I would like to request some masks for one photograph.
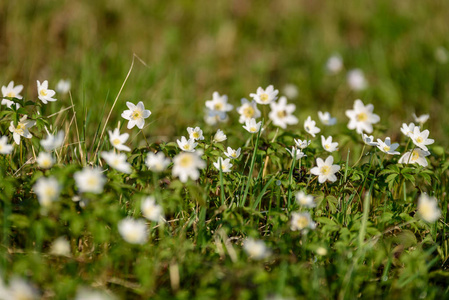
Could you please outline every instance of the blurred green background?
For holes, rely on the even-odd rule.
[[[36,99],[36,80],[48,79],[53,89],[60,78],[69,78],[72,82],[72,94],[81,121],[86,113],[93,132],[98,124],[104,103],[108,100],[107,111],[115,98],[128,71],[134,53],[147,63],[148,67],[137,62],[113,114],[115,125],[125,107],[125,101],[136,102],[142,100],[153,113],[149,134],[173,136],[184,132],[186,126],[203,125],[204,101],[212,98],[213,90],[228,95],[231,103],[238,107],[241,97],[247,97],[260,86],[273,85],[280,89],[289,82],[298,86],[299,96],[292,100],[296,105],[300,123],[296,128],[302,128],[302,123],[309,114],[317,120],[317,110],[330,111],[338,117],[340,124],[348,123],[343,111],[351,107],[355,99],[360,98],[366,103],[373,103],[386,133],[397,134],[402,123],[412,121],[411,113],[432,115],[427,126],[440,145],[448,145],[449,122],[445,122],[449,106],[449,64],[447,60],[449,45],[449,1],[378,0],[374,1],[295,1],[291,0],[265,1],[236,0],[232,1],[157,1],[91,0],[73,1],[49,0],[43,1],[0,1],[0,84],[5,85],[11,80],[25,86],[24,96]],[[351,91],[346,82],[346,71],[357,67],[364,71],[370,87],[362,92]],[[329,75],[325,68],[326,61],[333,53],[339,53],[343,59],[344,69],[338,75]],[[61,96],[55,110],[70,103],[69,98]],[[231,117],[231,122],[237,122],[238,117],[235,112]]]

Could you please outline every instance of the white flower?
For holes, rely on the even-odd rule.
[[[46,80],[41,84],[39,80],[37,80],[37,84],[38,98],[45,104],[47,104],[48,101],[53,102],[58,100],[52,97],[55,95],[55,91],[50,89],[48,89],[48,81]]]
[[[374,138],[371,134],[369,137],[368,135],[363,133],[362,136],[362,138],[365,144],[371,146],[378,146],[378,143],[376,142],[374,142]]]
[[[143,201],[141,205],[141,208],[143,216],[147,219],[151,221],[158,222],[163,218],[163,210],[162,206],[158,205],[156,202],[155,198],[152,196],[147,196]]]
[[[56,86],[56,90],[58,93],[65,94],[69,92],[71,87],[71,83],[70,80],[68,80],[60,79],[57,84]]]
[[[415,145],[426,151],[428,151],[427,145],[433,144],[434,142],[434,140],[428,138],[429,134],[429,130],[424,130],[421,132],[419,127],[415,127],[413,132],[414,133],[410,135],[410,137]]]
[[[32,136],[28,129],[36,124],[36,121],[31,120],[27,120],[27,116],[25,114],[20,120],[17,125],[17,127],[15,126],[13,121],[12,120],[9,129],[13,134],[13,138],[16,144],[20,145],[20,136],[30,139]]]
[[[83,287],[80,288],[79,287],[75,296],[74,300],[113,300],[117,299],[117,298],[106,293],[98,290],[94,290],[89,288]]]
[[[93,168],[88,167],[84,167],[82,171],[79,171],[74,174],[74,178],[76,182],[77,187],[80,192],[89,192],[99,194],[103,192],[103,188],[105,183],[106,183],[106,179],[102,172],[102,169],[97,167]]]
[[[325,112],[323,113],[320,111],[318,111],[318,115],[321,122],[322,123],[327,126],[331,126],[336,124],[336,120],[337,121],[335,117],[331,117],[330,113],[329,112]]]
[[[385,140],[385,142],[380,139],[377,139],[378,144],[377,147],[383,152],[387,154],[394,155],[401,154],[397,151],[394,151],[400,146],[398,145],[400,144],[396,143],[391,144],[391,140],[388,136]]]
[[[332,152],[338,150],[338,142],[332,142],[332,136],[330,136],[327,138],[326,138],[323,136],[321,136],[321,139],[322,145],[325,151]]]
[[[204,140],[203,132],[199,127],[191,128],[193,127],[188,127],[187,130],[189,134],[190,139],[197,140]]]
[[[367,83],[363,72],[359,69],[353,69],[348,72],[347,77],[347,81],[350,88],[356,91],[358,91],[363,90],[367,88]]]
[[[284,95],[285,94],[287,98],[292,99],[298,97],[299,92],[297,86],[293,84],[287,84],[283,87],[282,91]]]
[[[310,116],[308,116],[308,117],[304,123],[304,127],[307,133],[308,133],[314,137],[315,137],[315,134],[320,132],[320,130],[317,126],[316,128],[316,122],[312,120]]]
[[[265,105],[269,104],[277,99],[277,95],[279,92],[278,90],[274,90],[274,89],[273,85],[269,85],[265,90],[261,87],[258,88],[256,94],[252,93],[251,92],[250,97],[252,97],[256,103],[260,104]]]
[[[207,109],[206,108],[206,112],[204,120],[205,120],[206,124],[211,125],[216,125],[219,123],[223,123],[228,121],[229,119],[226,112],[222,112],[214,111]]]
[[[292,214],[291,225],[290,227],[292,231],[300,231],[304,230],[305,232],[309,229],[313,230],[314,229],[316,228],[316,224],[311,218],[310,214],[307,212],[293,212]]]
[[[335,54],[328,59],[326,63],[326,68],[328,72],[332,74],[336,74],[340,72],[341,71],[343,67],[343,63],[342,59],[340,55]]]
[[[260,117],[261,113],[259,109],[258,111],[257,104],[254,100],[250,102],[247,99],[243,98],[241,100],[241,106],[237,108],[237,111],[240,115],[239,119],[239,123],[243,124],[248,120],[252,118],[256,119]]]
[[[118,222],[118,229],[120,234],[125,241],[132,244],[143,244],[147,241],[148,237],[147,226],[144,220],[140,219],[139,220],[135,220],[129,217],[128,217]]]
[[[60,147],[61,147],[64,141],[64,138],[65,136],[63,131],[59,131],[56,135],[52,135],[48,133],[46,139],[41,140],[40,143],[45,150],[47,151],[51,151]]]
[[[271,110],[268,117],[272,120],[274,125],[280,127],[284,129],[289,125],[293,125],[298,123],[298,119],[291,114],[295,111],[296,107],[294,104],[287,104],[287,97],[281,96],[278,102],[272,101],[270,105]]]
[[[13,145],[9,144],[8,145],[8,140],[7,136],[1,136],[0,139],[0,154],[10,154],[13,150]]]
[[[429,114],[424,114],[419,116],[419,118],[414,112],[412,115],[416,123],[418,123],[422,125],[423,124],[429,119]]]
[[[128,133],[120,134],[120,132],[118,128],[115,128],[113,132],[109,130],[108,132],[109,134],[109,138],[111,145],[117,149],[117,150],[126,151],[131,151],[131,149],[127,146],[123,144],[127,141],[128,137],[129,139],[129,135]]]
[[[62,236],[53,241],[50,252],[51,254],[61,256],[70,256],[71,254],[71,249],[69,241],[64,237]]]
[[[310,145],[311,141],[312,140],[304,140],[298,139],[294,139],[295,144],[301,149],[305,149],[306,148]]]
[[[230,159],[228,158],[224,160],[222,159],[224,158],[219,157],[216,163],[215,161],[213,164],[217,170],[220,170],[220,162],[221,164],[221,168],[222,172],[226,173],[231,171],[231,167],[234,165],[230,163]]]
[[[3,97],[9,97],[13,98],[22,99],[22,97],[20,94],[23,89],[23,85],[14,86],[14,81],[10,81],[8,85],[9,86],[2,86],[1,90],[2,92]],[[5,105],[9,108],[11,108],[11,105],[15,103],[14,101],[7,99],[2,99],[1,105]],[[16,109],[20,108],[20,104],[16,102]]]
[[[132,172],[131,165],[127,162],[127,158],[126,154],[122,153],[116,153],[113,151],[107,152],[103,151],[102,153],[101,151],[101,156],[106,162],[109,165],[113,168],[119,171],[124,173],[129,174]]]
[[[44,152],[40,152],[38,156],[36,158],[36,162],[40,168],[44,169],[48,169],[52,167],[54,165],[55,161],[53,157],[50,153]]]
[[[319,183],[323,183],[327,180],[331,182],[335,182],[337,179],[335,173],[339,171],[341,166],[337,165],[333,165],[333,157],[329,156],[324,162],[321,158],[317,158],[316,163],[317,161],[317,166],[313,168],[310,170],[311,174],[318,176],[318,179]]]
[[[293,145],[291,151],[287,148],[285,148],[286,150],[292,157],[293,158],[295,157],[296,160],[298,160],[305,156],[307,156],[300,150],[302,149],[298,149],[294,146]]]
[[[424,167],[428,167],[428,163],[425,157],[429,156],[431,152],[417,148],[412,151],[407,152],[399,159],[398,163],[407,164],[412,164],[416,163]]]
[[[227,137],[221,129],[218,129],[216,133],[213,138],[213,141],[216,142],[222,142],[226,140],[227,138]]]
[[[354,103],[353,110],[346,110],[346,116],[351,119],[348,124],[348,128],[352,130],[356,129],[357,133],[361,134],[365,131],[367,133],[372,133],[373,129],[372,125],[380,121],[380,117],[376,114],[373,113],[374,106],[371,103],[365,106],[361,100],[357,99]]]
[[[249,119],[251,120],[247,120],[245,121],[245,125],[242,127],[245,129],[249,132],[252,133],[258,133],[262,124],[262,121],[259,121],[257,124],[256,121],[254,118]]]
[[[207,164],[201,159],[199,151],[197,151],[192,153],[188,152],[182,152],[173,158],[174,165],[172,171],[173,176],[178,176],[181,182],[187,182],[189,176],[193,180],[197,180],[200,174],[198,169],[203,169]]]
[[[323,256],[327,255],[328,252],[326,248],[322,247],[318,247],[316,250],[316,253],[321,256]]]
[[[163,152],[159,152],[155,154],[156,153],[149,152],[145,161],[146,166],[151,170],[155,172],[161,172],[165,170],[168,166],[170,163],[170,159],[165,156]]]
[[[247,254],[250,258],[256,260],[260,260],[265,258],[271,255],[271,251],[270,251],[262,240],[255,240],[251,238],[249,238],[244,241],[243,248]]]
[[[195,147],[199,144],[197,143],[196,143],[194,139],[190,138],[188,141],[183,135],[181,138],[181,140],[177,140],[177,143],[180,149],[187,152],[193,152],[195,151]]]
[[[138,129],[142,129],[145,123],[145,119],[149,117],[151,115],[151,111],[149,110],[145,110],[144,105],[142,101],[139,101],[137,105],[134,105],[134,104],[130,102],[126,102],[126,104],[129,109],[130,110],[125,110],[121,115],[124,119],[129,120],[127,127],[129,129],[130,129],[137,125]]]
[[[21,278],[17,277],[12,277],[9,282],[9,286],[7,288],[5,292],[0,295],[0,299],[11,300],[28,300],[39,299],[40,297],[38,290],[35,288],[28,282]]]
[[[417,127],[414,123],[410,123],[408,126],[406,123],[403,123],[401,128],[401,132],[405,135],[409,137],[413,134],[415,126],[416,127]]]
[[[426,194],[424,193],[419,197],[418,202],[417,209],[419,216],[427,222],[432,223],[433,223],[439,219],[441,215],[441,212],[438,206],[437,199],[434,197],[430,197]]]
[[[33,187],[33,189],[37,196],[39,202],[42,207],[50,207],[51,203],[58,200],[60,193],[62,188],[58,181],[53,177],[44,178],[46,177],[40,177],[36,182]]]
[[[316,207],[316,202],[315,204],[313,196],[309,195],[302,191],[300,191],[295,194],[296,202],[300,205],[305,207],[310,208]]]
[[[228,99],[226,95],[219,96],[221,95],[217,92],[213,92],[213,99],[211,100],[206,101],[205,105],[209,110],[217,112],[223,112],[225,113],[232,110],[234,106],[228,103],[227,104]]]
[[[449,57],[447,49],[441,46],[435,49],[435,58],[439,63],[444,64],[448,62]]]
[[[241,148],[239,148],[236,150],[232,149],[231,147],[227,147],[227,152],[224,152],[224,154],[228,157],[232,159],[236,159],[240,156],[241,150]]]

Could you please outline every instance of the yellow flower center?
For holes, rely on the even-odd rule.
[[[327,144],[323,147],[328,150],[330,149],[330,145],[328,144]]]
[[[308,222],[309,223],[307,218],[301,216],[297,219],[296,224],[299,229],[302,229],[308,226]]]
[[[262,102],[267,102],[269,99],[269,95],[265,93],[264,93],[259,96],[261,97],[259,97]]]
[[[141,111],[137,110],[136,110],[132,113],[131,118],[134,120],[140,119],[142,114],[141,115]]]
[[[383,147],[383,150],[386,152],[390,151],[390,147],[386,145],[386,146]]]
[[[237,152],[232,152],[230,155],[230,156],[235,158],[237,156],[236,153]],[[1,149],[1,148],[0,147],[0,149]]]
[[[194,137],[192,138],[198,139],[200,136],[198,132],[193,132],[192,136]]]
[[[320,170],[323,175],[327,175],[329,174],[331,170],[330,166],[324,165],[326,166],[322,166]]]
[[[47,96],[48,92],[47,94],[47,90],[43,89],[42,88],[39,92],[40,95],[43,96]]]
[[[183,147],[184,150],[190,150],[190,144],[185,144]]]
[[[411,157],[411,161],[416,161],[419,157],[419,153],[415,150],[414,152],[413,150]]]
[[[249,106],[247,107],[243,110],[243,114],[246,118],[250,118],[253,117],[254,113],[254,111],[253,107]]]
[[[13,92],[8,92],[6,96],[9,97],[14,97],[17,95]]]
[[[420,136],[416,138],[416,142],[418,143],[422,143],[424,141],[422,137],[421,138]]]
[[[367,121],[368,117],[366,113],[362,112],[362,113],[357,114],[356,119],[361,122]]]
[[[87,185],[90,187],[96,187],[98,185],[98,181],[97,177],[93,176],[92,176],[88,178],[87,181]]]
[[[15,133],[20,134],[18,135],[23,135],[24,133],[24,131],[26,128],[25,124],[19,122],[16,128],[15,129]]]
[[[287,116],[287,112],[284,110],[280,111],[277,113],[277,115],[280,119],[281,118],[285,118]]]
[[[4,147],[1,143],[0,146],[0,153],[4,148]]]
[[[184,155],[180,160],[179,162],[180,166],[186,168],[186,167],[190,167],[192,165],[193,161],[192,157],[189,155]]]
[[[41,167],[46,168],[47,168],[51,167],[52,163],[51,159],[47,159],[49,158],[42,160],[41,163]]]
[[[217,110],[222,110],[223,108],[223,104],[219,102],[218,104],[217,102],[214,106],[214,109]]]
[[[115,145],[116,146],[121,144],[121,143],[120,139],[117,138],[112,141],[113,145]]]
[[[56,190],[51,186],[47,186],[44,191],[44,194],[46,198],[50,198],[51,199],[55,198],[56,194]]]
[[[250,132],[257,132],[257,128],[255,127],[250,127]]]

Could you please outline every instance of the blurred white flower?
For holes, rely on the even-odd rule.
[[[429,197],[426,193],[422,193],[418,199],[417,211],[419,216],[427,222],[432,223],[433,223],[439,219],[441,215],[441,212],[438,206],[438,202],[436,198],[434,197]]]
[[[294,139],[295,144],[301,149],[305,149],[306,148],[310,145],[311,141],[312,140],[308,140]]]
[[[138,129],[142,129],[145,123],[145,119],[147,118],[151,115],[151,111],[150,110],[146,110],[142,101],[139,101],[137,105],[134,105],[134,104],[130,102],[126,102],[126,104],[129,109],[130,110],[125,110],[121,115],[124,119],[129,120],[127,127],[129,129],[130,129],[137,125]]]
[[[298,97],[299,93],[298,88],[295,84],[287,84],[283,87],[282,91],[285,96],[290,99],[294,99]]]
[[[183,136],[182,135],[181,140],[177,140],[177,143],[179,147],[182,151],[190,152],[194,152],[195,150],[195,148],[198,144],[195,140],[191,138],[188,140]]]
[[[362,138],[365,144],[371,146],[376,146],[379,144],[376,142],[374,142],[374,137],[372,135],[368,136],[368,135],[363,133],[362,136]]]
[[[214,111],[207,109],[206,112],[204,120],[205,120],[206,124],[211,125],[216,125],[219,123],[224,123],[228,121],[229,119],[226,112],[220,112]]]
[[[33,187],[34,192],[36,193],[39,202],[42,207],[47,208],[53,203],[51,202],[58,201],[59,197],[62,187],[57,180],[53,177],[40,177],[36,182]]]
[[[170,163],[170,159],[165,156],[163,152],[159,152],[155,154],[156,153],[149,152],[145,161],[146,166],[151,170],[155,172],[161,172],[165,170],[168,166]]]
[[[318,247],[316,250],[316,253],[321,256],[323,256],[327,255],[328,252],[326,248],[322,247]]]
[[[162,206],[158,205],[156,202],[155,198],[153,196],[149,196],[142,200],[141,209],[142,213],[145,218],[151,221],[158,222],[162,220],[163,216],[163,210]]]
[[[49,132],[46,138],[41,140],[40,143],[45,150],[47,151],[51,151],[60,147],[61,147],[64,141],[64,138],[65,136],[63,131],[59,131],[56,135],[51,135]]]
[[[316,136],[314,135],[320,132],[320,130],[317,126],[316,128],[316,122],[310,118],[312,117],[310,116],[308,116],[308,117],[304,123],[304,127],[307,133],[308,133],[314,137]]]
[[[147,241],[148,237],[147,225],[143,219],[135,220],[129,217],[128,217],[118,222],[118,230],[123,239],[127,242],[133,244],[143,244]]]
[[[307,232],[309,228],[310,229],[312,230],[316,228],[316,224],[311,218],[310,214],[307,212],[294,212],[290,215],[292,216],[291,222],[291,226],[290,227],[292,231],[302,231]]]
[[[18,126],[15,126],[13,121],[12,120],[9,129],[13,134],[13,138],[16,144],[20,145],[20,139],[21,135],[22,137],[30,139],[32,136],[28,129],[36,124],[36,121],[31,120],[27,120],[27,115],[24,115],[20,120],[17,125]]]
[[[409,125],[408,125],[405,123],[403,123],[401,128],[401,132],[405,135],[409,137],[413,134],[414,130],[414,128],[417,126],[413,123],[409,123]]]
[[[256,121],[254,118],[249,119],[251,120],[247,120],[245,121],[245,125],[242,127],[245,129],[249,132],[252,133],[258,133],[262,124],[262,121],[259,121],[257,124]]]
[[[13,145],[9,144],[8,145],[8,140],[7,136],[1,136],[0,139],[0,154],[10,154],[13,150]]]
[[[115,128],[114,131],[108,131],[110,143],[114,147],[118,150],[125,151],[131,151],[131,149],[127,146],[123,144],[127,141],[128,137],[129,139],[129,135],[128,133],[120,134],[120,132],[118,128]]]
[[[424,114],[419,116],[419,118],[414,112],[412,115],[416,123],[418,123],[422,125],[423,124],[429,119],[430,115],[428,114]]]
[[[173,176],[178,177],[181,182],[187,182],[189,176],[193,180],[197,180],[200,174],[198,169],[202,169],[206,167],[206,163],[201,159],[201,155],[200,151],[192,152],[182,152],[173,158],[174,165],[172,171]]]
[[[293,158],[295,157],[296,160],[298,160],[305,156],[306,156],[302,151],[294,146],[292,146],[292,149],[285,148],[286,150],[292,157]]]
[[[367,83],[363,72],[359,69],[352,69],[354,70],[350,70],[347,74],[347,80],[348,84],[352,90],[358,91],[363,90],[367,88]]]
[[[236,159],[240,156],[241,150],[241,148],[239,148],[236,150],[232,149],[231,147],[227,147],[227,152],[224,152],[224,154],[228,157],[232,159]]]
[[[230,159],[228,158],[224,160],[222,159],[224,158],[219,157],[217,161],[213,163],[214,167],[218,170],[220,170],[220,162],[221,164],[221,171],[225,173],[230,172],[233,165],[233,164],[230,163]]]
[[[265,90],[261,87],[258,88],[256,94],[252,93],[250,95],[256,103],[263,105],[265,105],[269,104],[277,99],[277,95],[279,92],[278,90],[274,90],[274,89],[273,85],[269,85]]]
[[[127,158],[126,154],[122,153],[115,153],[113,150],[109,152],[103,151],[101,152],[101,156],[106,162],[109,165],[113,168],[121,172],[128,174],[132,173],[132,169],[130,164],[126,161],[128,159]]]
[[[62,236],[53,241],[50,252],[51,254],[61,256],[70,256],[71,254],[71,249],[69,241],[64,237]]]
[[[91,289],[92,288],[81,287],[80,289],[79,287],[75,296],[74,300],[113,300],[118,299],[114,296],[110,295],[105,292]]]
[[[23,89],[23,85],[20,85],[14,86],[14,81],[10,81],[8,85],[9,86],[2,86],[1,90],[2,92],[3,97],[9,97],[13,98],[22,99],[22,97],[20,94]],[[5,105],[9,108],[11,108],[11,105],[15,103],[14,101],[7,99],[2,99],[1,104]],[[20,108],[20,104],[16,102],[16,109]]]
[[[217,112],[225,113],[232,110],[233,109],[233,105],[229,104],[227,95],[224,95],[220,96],[219,92],[214,92],[213,95],[213,99],[211,100],[206,101],[205,105],[209,110]]]
[[[340,166],[339,165],[335,165],[333,164],[333,160],[334,160],[332,156],[330,156],[324,161],[320,158],[316,159],[317,166],[313,168],[310,170],[311,174],[318,176],[318,181],[319,183],[323,183],[327,180],[331,182],[335,182],[337,179],[335,173],[339,171],[340,170]]]
[[[326,70],[331,74],[336,74],[340,72],[342,70],[343,66],[343,62],[341,56],[337,54],[335,54],[330,57],[329,58],[326,63]]]
[[[57,92],[62,94],[66,94],[70,91],[71,85],[71,84],[70,80],[68,80],[60,79],[57,84],[56,86],[56,90]]]
[[[218,129],[216,133],[213,138],[213,142],[222,142],[226,140],[227,138],[227,137],[221,129]]]
[[[305,207],[310,208],[316,207],[316,202],[315,204],[313,196],[309,195],[302,191],[300,191],[295,194],[296,202],[300,205]]]
[[[426,151],[428,151],[427,145],[433,144],[434,140],[428,138],[429,134],[429,130],[425,130],[421,131],[419,127],[415,127],[413,132],[410,136],[410,137],[415,145],[422,149]]]
[[[417,148],[412,151],[407,152],[399,159],[398,163],[407,164],[414,164],[416,163],[424,167],[428,167],[428,163],[425,157],[429,156],[431,152]]]
[[[256,260],[261,260],[270,256],[271,255],[271,251],[270,250],[265,244],[262,240],[256,240],[252,238],[248,238],[244,241],[243,248],[244,250],[251,259]]]
[[[293,125],[298,123],[298,119],[291,114],[295,111],[296,107],[294,104],[287,104],[287,97],[281,96],[278,102],[272,101],[270,105],[271,110],[268,117],[272,120],[274,125],[280,127],[284,129],[289,125]]]
[[[2,295],[0,295],[0,299],[11,300],[28,300],[39,299],[40,297],[39,291],[35,288],[27,281],[19,277],[12,277],[9,282],[9,284],[6,289]]]
[[[247,99],[243,98],[241,100],[241,106],[237,108],[237,111],[240,115],[239,119],[239,123],[243,124],[248,120],[252,118],[256,119],[260,117],[261,113],[259,109],[258,111],[257,104],[254,100],[250,102]]]
[[[44,169],[48,169],[52,167],[54,165],[55,161],[55,160],[51,154],[46,152],[40,152],[38,156],[36,158],[36,162],[40,168]]]
[[[195,140],[204,140],[203,132],[199,127],[191,128],[193,127],[188,127],[187,130],[189,134],[189,138]]]
[[[443,64],[447,63],[449,59],[449,55],[447,49],[441,46],[439,47],[437,47],[435,51],[435,58],[439,63]]]
[[[330,113],[328,112],[324,112],[318,111],[318,115],[321,122],[323,124],[327,126],[331,126],[336,124],[337,121],[335,117],[331,117]]]
[[[372,124],[378,123],[380,121],[380,117],[378,115],[373,113],[374,106],[371,104],[365,105],[360,99],[356,99],[354,103],[353,110],[346,110],[346,116],[351,120],[348,124],[348,128],[352,130],[356,129],[357,133],[361,134],[365,131],[367,133],[372,133],[373,129]]]
[[[396,143],[391,144],[391,140],[390,137],[387,137],[384,142],[380,139],[377,139],[378,144],[377,147],[383,152],[387,154],[393,155],[397,155],[401,153],[397,151],[394,151],[400,146],[398,145],[400,144]]]
[[[54,90],[48,89],[48,81],[46,80],[41,84],[39,80],[37,80],[37,84],[38,98],[45,104],[47,104],[49,100],[51,102],[57,101],[57,99],[53,98],[56,92]]]
[[[332,136],[330,136],[327,138],[326,138],[323,136],[321,136],[321,139],[322,145],[325,151],[332,152],[338,150],[338,142],[332,142]]]
[[[74,172],[74,178],[76,182],[77,187],[80,192],[89,192],[99,194],[103,192],[103,187],[106,182],[106,178],[103,174],[102,169],[98,167],[90,168],[92,167],[84,167],[82,171]]]

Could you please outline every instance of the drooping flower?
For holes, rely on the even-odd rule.
[[[401,131],[405,136],[410,137],[413,133],[416,126],[414,123],[409,123],[409,125],[408,125],[405,123],[403,123],[401,129]]]
[[[194,152],[195,150],[195,148],[198,144],[195,140],[191,138],[188,140],[183,136],[182,135],[181,140],[177,140],[177,143],[179,147],[182,151],[190,152]]]
[[[372,133],[373,129],[372,125],[380,121],[380,117],[376,114],[373,113],[374,106],[371,103],[365,106],[361,100],[357,99],[354,103],[353,110],[346,110],[346,116],[351,119],[348,124],[348,128],[352,130],[356,129],[357,133],[361,134],[364,132],[368,133]]]
[[[156,202],[155,198],[153,196],[149,196],[142,200],[141,209],[142,213],[145,218],[151,221],[158,222],[162,220],[163,216],[163,210],[162,206],[158,205]]]
[[[53,135],[49,133],[48,134],[46,138],[41,140],[40,143],[45,150],[47,151],[51,151],[60,147],[61,147],[64,141],[64,138],[65,136],[63,131],[59,131],[56,135]]]
[[[242,127],[245,129],[249,132],[252,133],[258,133],[262,124],[262,121],[259,121],[257,124],[256,121],[254,118],[249,119],[251,120],[246,120],[245,125]]]
[[[227,152],[224,152],[224,154],[228,157],[232,159],[236,159],[240,156],[241,150],[241,148],[239,148],[236,150],[232,149],[231,147],[227,147]]]
[[[75,172],[74,177],[77,187],[80,192],[89,192],[99,194],[103,192],[103,187],[106,182],[106,178],[103,174],[102,168],[96,167],[92,168],[90,167],[84,167],[82,171]]]
[[[173,158],[174,165],[172,171],[173,176],[178,177],[181,182],[187,182],[188,178],[190,178],[193,180],[197,180],[200,174],[198,170],[206,167],[206,163],[201,159],[201,155],[200,151],[192,152],[182,152]]]
[[[213,138],[213,142],[222,142],[226,140],[227,138],[227,137],[221,129],[218,129],[216,133]]]
[[[143,244],[147,242],[148,236],[147,226],[144,220],[142,219],[135,220],[129,217],[128,217],[118,222],[118,230],[123,239],[127,242],[131,244]]]
[[[55,161],[55,160],[51,154],[46,152],[40,152],[38,156],[36,158],[36,162],[40,168],[44,169],[48,169],[52,167],[54,165]]]
[[[414,164],[416,163],[424,167],[428,167],[428,163],[425,157],[429,156],[431,152],[416,148],[412,150],[414,151],[409,151],[404,154],[399,160],[398,163],[407,164]]]
[[[371,134],[369,137],[368,135],[363,133],[362,136],[362,138],[365,144],[371,146],[378,146],[378,143],[376,142],[374,142],[374,138]]]
[[[47,208],[54,202],[59,199],[60,192],[62,188],[58,181],[53,177],[40,177],[36,182],[33,187],[33,189],[37,196],[39,202],[42,207]]]
[[[323,124],[327,126],[331,126],[336,124],[336,120],[337,121],[335,117],[331,117],[330,113],[328,112],[324,112],[318,111],[318,116],[322,124]]]
[[[327,180],[331,182],[335,182],[337,179],[335,173],[339,171],[340,170],[340,166],[339,165],[335,165],[333,164],[333,160],[334,160],[332,156],[329,156],[324,162],[321,158],[317,158],[316,162],[317,164],[318,165],[310,170],[311,174],[318,176],[318,181],[319,183],[323,183]]]
[[[330,57],[329,58],[326,63],[326,70],[331,74],[336,74],[340,72],[342,70],[343,66],[343,62],[341,56],[337,54],[335,54]]]
[[[274,90],[274,89],[273,85],[269,85],[265,90],[261,87],[258,88],[256,94],[252,93],[250,95],[256,103],[263,105],[265,105],[269,104],[277,99],[277,95],[279,92],[278,90]]]
[[[315,204],[313,196],[309,195],[302,191],[300,191],[295,194],[296,202],[300,205],[305,207],[310,208],[316,207],[316,202]]]
[[[189,138],[195,140],[204,140],[203,132],[199,127],[191,128],[193,127],[188,127],[187,130],[189,134]]]
[[[247,254],[251,259],[257,260],[261,260],[271,255],[271,251],[270,250],[265,244],[262,240],[256,240],[252,238],[248,238],[244,241],[243,248]]]
[[[245,98],[241,98],[241,106],[237,108],[237,111],[240,115],[239,119],[239,123],[243,124],[248,120],[252,118],[256,119],[260,117],[261,113],[259,109],[258,111],[257,104],[254,100],[250,102]]]
[[[312,219],[309,213],[307,212],[293,212],[292,214],[291,225],[290,227],[292,231],[300,231],[307,232],[309,228],[310,229],[312,230],[316,228],[316,224]]]
[[[0,154],[10,154],[13,150],[13,145],[9,144],[8,145],[8,140],[7,136],[1,136],[0,139]]]
[[[47,104],[49,100],[51,102],[57,101],[57,99],[53,98],[56,92],[54,90],[48,89],[48,81],[46,80],[41,84],[39,80],[37,80],[37,84],[38,98],[45,104]]]
[[[295,144],[301,149],[305,149],[306,148],[310,145],[311,141],[312,140],[308,140],[294,139]]]
[[[418,123],[422,125],[423,124],[429,119],[429,114],[424,114],[419,116],[419,118],[414,112],[412,115],[416,123]]]
[[[359,91],[366,89],[368,85],[364,75],[363,71],[359,69],[352,69],[354,70],[350,70],[347,74],[347,81],[349,86],[352,90]]]
[[[163,152],[159,152],[155,154],[156,153],[149,152],[145,161],[146,166],[151,170],[155,172],[161,172],[165,170],[168,166],[170,163],[170,159],[165,156]]]
[[[225,114],[233,109],[233,105],[229,104],[227,95],[224,95],[220,96],[219,92],[214,92],[213,95],[213,99],[211,100],[206,101],[205,105],[209,110],[217,113],[218,114]]]
[[[113,168],[119,171],[124,173],[129,174],[132,172],[131,165],[127,162],[127,158],[126,154],[122,153],[116,153],[113,151],[107,152],[102,150],[101,155],[101,156],[106,162],[109,165]]]
[[[129,139],[129,135],[128,133],[120,134],[120,132],[118,128],[115,128],[114,131],[108,131],[110,143],[114,147],[118,150],[123,151],[131,151],[131,149],[127,146],[123,144],[127,141],[128,137]]]
[[[314,137],[316,136],[314,135],[320,132],[320,130],[317,126],[316,128],[316,122],[310,118],[312,117],[310,116],[308,116],[308,117],[304,123],[304,127],[307,133],[308,133]]]
[[[419,216],[424,220],[429,223],[433,223],[439,219],[441,215],[441,211],[438,206],[438,200],[434,197],[429,197],[426,193],[422,193],[418,199],[417,211]]]
[[[17,125],[18,126],[15,126],[13,121],[12,120],[9,129],[13,134],[13,138],[16,144],[20,145],[20,139],[21,135],[22,137],[30,139],[32,136],[28,129],[36,124],[36,121],[32,120],[27,120],[27,116],[25,114],[19,121]]]
[[[230,163],[230,159],[228,158],[224,160],[222,159],[224,158],[219,157],[217,161],[213,163],[214,167],[218,170],[220,170],[220,163],[221,165],[221,171],[224,173],[230,172],[233,165],[233,164]]]
[[[23,85],[20,85],[14,86],[14,81],[10,81],[8,85],[9,86],[2,86],[1,90],[2,92],[3,97],[9,97],[13,98],[22,99],[22,97],[20,94],[23,89]],[[14,101],[7,99],[2,99],[1,104],[5,105],[9,108],[11,108],[11,105],[15,103]],[[20,108],[20,104],[16,102],[16,109]]]
[[[60,79],[57,84],[56,86],[56,90],[57,92],[62,94],[66,94],[70,91],[71,85],[71,84],[70,80],[68,80]]]
[[[338,142],[332,142],[332,136],[330,136],[327,138],[326,138],[323,136],[321,136],[321,140],[322,144],[324,150],[329,152],[333,152],[337,150],[338,150]]]
[[[283,87],[282,92],[288,99],[293,99],[297,98],[299,94],[298,87],[294,84],[290,84],[292,83],[288,84],[287,84]]]
[[[287,104],[287,97],[281,96],[278,102],[272,101],[270,105],[271,110],[268,117],[272,120],[274,125],[280,127],[284,129],[289,125],[293,125],[298,123],[298,119],[291,114],[295,111],[296,107],[294,104]]]
[[[425,130],[421,131],[419,127],[415,127],[413,132],[410,136],[410,137],[415,145],[422,149],[426,151],[428,151],[427,145],[433,144],[434,140],[428,138],[429,134],[429,130]]]
[[[384,142],[380,139],[377,139],[378,144],[377,147],[383,152],[387,154],[394,155],[396,155],[401,154],[397,151],[394,151],[400,146],[398,145],[400,144],[396,143],[391,144],[391,140],[390,137],[387,137]]]
[[[126,104],[129,109],[130,110],[125,110],[121,115],[124,119],[129,120],[127,127],[129,129],[130,129],[137,125],[138,129],[142,129],[145,123],[145,119],[147,118],[151,115],[151,111],[150,110],[146,110],[142,101],[139,101],[137,105],[134,105],[134,104],[130,102],[126,102]]]
[[[302,151],[294,146],[292,146],[292,149],[285,148],[288,153],[294,158],[297,160],[301,159],[302,157],[306,156]]]

